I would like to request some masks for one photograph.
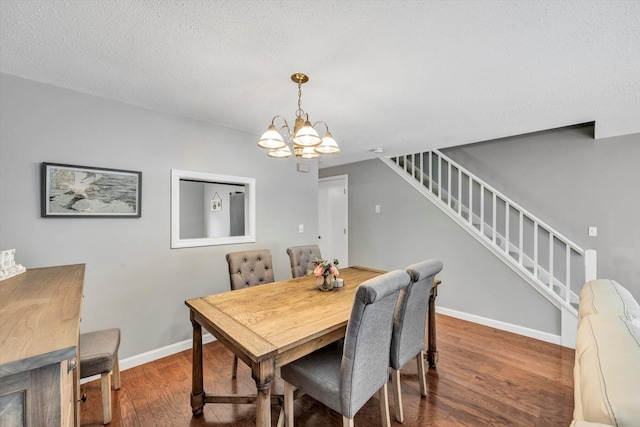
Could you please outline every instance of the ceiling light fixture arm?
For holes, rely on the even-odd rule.
[[[316,128],[316,125],[320,124],[324,125],[325,129],[325,133],[327,133],[329,132],[329,128],[327,123],[323,121],[317,121],[312,124],[313,128]]]
[[[276,127],[276,119],[281,119],[284,123],[284,125],[278,128],[277,127],[278,131],[281,131],[283,129],[287,129],[287,130],[290,134],[290,128],[287,121],[283,116],[277,115],[273,117],[271,123],[272,126]]]

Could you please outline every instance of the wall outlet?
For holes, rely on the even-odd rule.
[[[380,206],[381,205],[377,204],[375,206],[375,213],[380,213]]]
[[[593,237],[597,237],[597,227],[593,226],[589,226],[591,227],[588,227],[588,236]]]

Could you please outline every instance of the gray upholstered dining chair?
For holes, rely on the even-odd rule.
[[[403,423],[403,412],[400,379],[400,369],[410,360],[415,357],[417,362],[420,391],[422,396],[427,396],[426,380],[424,366],[424,346],[425,328],[429,297],[435,275],[441,271],[443,266],[441,261],[433,259],[407,266],[406,271],[411,278],[411,283],[407,288],[400,292],[394,318],[390,358],[391,378],[395,404],[395,417],[398,422]]]
[[[298,389],[343,415],[343,426],[353,426],[353,419],[358,410],[378,391],[383,426],[390,426],[387,390],[391,336],[394,312],[400,291],[409,285],[411,279],[405,271],[396,270],[365,281],[357,289],[347,329],[342,352],[338,351],[339,346],[330,345],[281,367],[281,376],[284,381],[284,406],[286,427],[293,427],[294,417],[294,387]]]
[[[322,259],[319,247],[316,245],[307,245],[305,246],[296,246],[287,248],[286,252],[289,256],[290,260],[292,276],[294,278],[306,276],[307,270],[315,268],[313,263],[316,259]]]
[[[226,257],[228,265],[230,284],[231,291],[247,287],[274,282],[274,278],[272,258],[270,250],[266,249],[246,251],[228,253]],[[234,354],[232,377],[236,379],[238,359]]]

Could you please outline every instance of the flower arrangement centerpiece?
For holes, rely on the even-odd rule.
[[[334,259],[333,262],[316,258],[314,262],[315,268],[307,272],[308,275],[313,274],[316,278],[319,284],[318,288],[323,291],[327,291],[333,288],[331,281],[331,276],[335,277],[339,276],[339,271],[337,267],[338,263],[339,263],[337,259]]]

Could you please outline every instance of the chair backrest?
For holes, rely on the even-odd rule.
[[[308,245],[304,246],[296,246],[287,248],[286,252],[289,256],[290,260],[292,275],[293,278],[302,277],[306,275],[307,270],[315,268],[313,262],[317,259],[321,259],[321,255],[319,247],[316,245]]]
[[[388,380],[389,355],[394,312],[400,291],[409,285],[411,277],[404,271],[396,270],[365,281],[358,287],[347,328],[341,365],[340,394],[343,415],[350,419]]]
[[[274,276],[271,252],[267,249],[247,251],[229,253],[226,256],[229,270],[230,286],[232,290],[268,283],[274,282]]]
[[[435,275],[441,271],[443,266],[441,261],[433,259],[408,266],[405,270],[411,278],[411,284],[404,290],[400,292],[395,312],[391,343],[390,366],[398,370],[419,353],[424,350],[424,341],[426,317],[430,292],[432,288]]]

